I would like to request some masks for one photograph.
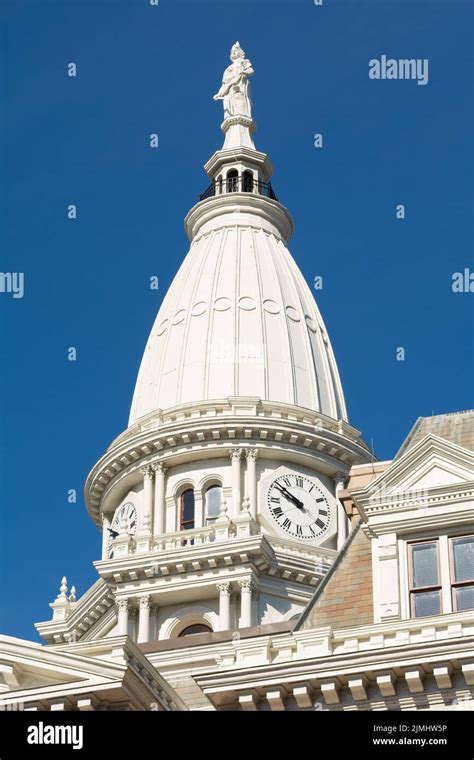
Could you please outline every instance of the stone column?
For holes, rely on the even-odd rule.
[[[253,585],[252,590],[251,618],[253,625],[259,625],[259,611],[258,609],[260,591]]]
[[[159,610],[156,604],[151,603],[149,613],[149,640],[152,641],[158,639],[159,630],[158,621],[158,612]]]
[[[219,629],[222,631],[229,630],[230,626],[230,582],[224,582],[216,585],[219,593]]]
[[[241,465],[242,449],[236,448],[231,450],[230,455],[232,466],[232,501],[231,518],[235,517],[239,514],[241,506]]]
[[[141,470],[144,478],[144,508],[142,522],[142,533],[150,533],[152,529],[153,492],[153,486],[154,470],[152,466],[148,465]]]
[[[139,613],[138,632],[137,643],[145,643],[149,641],[150,637],[150,605],[151,599],[149,595],[146,595],[139,597]]]
[[[108,546],[111,534],[108,529],[111,525],[111,522],[108,516],[102,513],[102,560],[108,559]]]
[[[241,591],[241,611],[240,626],[243,628],[248,627],[252,625],[252,591],[253,589],[251,580],[238,581]]]
[[[128,625],[129,603],[129,599],[120,599],[117,601],[118,615],[118,635],[128,635]]]
[[[138,610],[136,606],[129,606],[129,618],[128,622],[129,628],[129,635],[132,640],[137,641],[137,628],[138,614]]]
[[[339,499],[339,493],[344,487],[345,478],[339,474],[334,478],[335,486],[335,495],[337,502],[337,550],[340,550],[343,546],[348,536],[349,526],[349,522],[344,508]]]
[[[253,519],[256,520],[257,514],[257,486],[256,465],[256,461],[258,454],[258,449],[250,449],[246,451],[247,467],[247,481],[249,505],[249,510]]]
[[[163,535],[165,532],[165,511],[166,507],[165,502],[165,476],[166,468],[162,462],[158,462],[153,465],[155,473],[155,487],[154,510],[154,535]]]

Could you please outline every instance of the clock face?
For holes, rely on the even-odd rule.
[[[120,526],[123,519],[125,518],[127,527],[127,533],[130,535],[135,535],[137,528],[137,516],[135,506],[131,503],[126,503],[117,509],[111,524],[111,531],[108,546],[108,557],[109,559],[113,558],[113,540],[117,537],[115,534],[120,532]]]
[[[321,537],[329,527],[331,515],[331,506],[329,501],[315,481],[303,475],[289,474],[280,476],[273,481],[268,489],[267,502],[270,513],[280,528],[293,538],[307,540],[313,540]]]

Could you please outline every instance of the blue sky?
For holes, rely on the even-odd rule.
[[[344,384],[350,419],[382,459],[392,457],[418,416],[472,408],[472,293],[452,293],[452,273],[474,268],[472,259],[473,119],[472,2],[465,0],[330,1],[316,8],[311,0],[191,2],[163,0],[154,8],[145,0],[50,0],[3,0],[0,93],[2,168],[1,271],[26,273],[23,300],[0,292],[1,377],[0,630],[11,635],[34,638],[33,622],[47,619],[63,573],[81,594],[97,577],[91,562],[100,556],[100,536],[85,512],[82,495],[85,476],[113,438],[126,427],[138,365],[155,313],[188,247],[182,218],[208,184],[202,165],[221,144],[221,104],[213,102],[232,43],[238,39],[257,71],[252,83],[257,148],[268,153],[275,167],[274,189],[294,217],[295,233],[289,247],[309,283],[321,274],[325,287],[315,293],[332,340]],[[370,80],[368,60],[382,56],[429,59],[429,83]],[[69,204],[77,204],[78,219],[68,220],[66,212]],[[160,148],[150,150],[148,136],[158,132]],[[394,207],[405,203],[406,219],[397,221]],[[323,133],[324,149],[313,147],[313,134]],[[158,293],[147,286],[151,275],[160,277]],[[68,489],[78,489],[77,504],[67,503]],[[65,75],[70,61],[77,64],[77,78]],[[68,346],[77,348],[77,362],[67,361]],[[405,348],[405,362],[396,361],[397,347]]]

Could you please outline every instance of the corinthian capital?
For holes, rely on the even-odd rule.
[[[246,453],[247,462],[248,461],[250,461],[255,462],[258,456],[258,450],[255,448],[251,449],[247,449],[245,453]]]
[[[165,473],[167,468],[165,467],[164,463],[160,461],[161,462],[155,462],[152,466],[152,467],[155,472],[156,473],[163,474]]]
[[[151,601],[151,596],[149,595],[144,595],[140,597],[139,598],[139,608],[142,609],[150,609]]]
[[[120,611],[126,611],[130,608],[130,604],[128,599],[120,599],[116,601],[117,607]]]
[[[145,479],[150,479],[150,480],[154,478],[154,470],[152,465],[146,465],[145,467],[141,468],[141,472]]]
[[[240,460],[242,456],[243,450],[239,448],[234,448],[232,449],[231,449],[229,454],[230,458],[233,462],[236,461],[240,461]]]

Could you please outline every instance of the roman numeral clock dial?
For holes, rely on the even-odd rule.
[[[120,534],[120,526],[123,519],[126,521],[127,532],[129,536],[135,535],[137,530],[137,513],[133,503],[126,503],[116,510],[111,526],[107,550],[107,555],[109,559],[113,559],[113,540]]]
[[[278,525],[282,529],[293,538],[311,540],[321,537],[329,527],[331,514],[331,507],[327,498],[315,482],[308,477],[300,475],[288,474],[276,478],[271,484],[268,491],[267,500],[270,513]]]

